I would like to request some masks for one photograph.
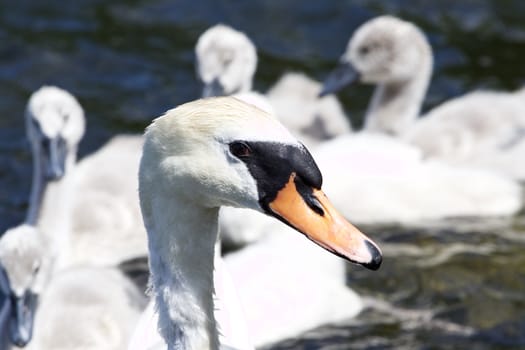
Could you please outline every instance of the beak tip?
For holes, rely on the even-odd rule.
[[[380,250],[378,249],[376,245],[367,240],[365,243],[370,253],[372,258],[371,259],[368,263],[363,264],[363,266],[371,270],[378,270],[381,265],[382,261],[382,254]]]
[[[15,339],[13,339],[13,344],[18,347],[21,348],[25,347],[29,342],[29,340]]]
[[[330,92],[323,88],[318,94],[318,98],[322,98],[328,95],[329,93],[330,95]]]

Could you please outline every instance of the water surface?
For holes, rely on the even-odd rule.
[[[23,220],[29,194],[31,163],[28,144],[24,137],[23,109],[30,93],[44,84],[55,84],[69,90],[78,97],[87,114],[88,129],[80,148],[80,156],[91,153],[116,133],[141,132],[151,119],[175,105],[198,97],[200,88],[195,78],[193,47],[199,35],[211,25],[222,22],[245,31],[258,47],[259,65],[254,88],[263,92],[286,70],[303,71],[321,81],[342,53],[352,31],[369,18],[388,13],[416,22],[427,34],[435,52],[435,72],[425,104],[425,110],[449,98],[477,88],[515,89],[525,82],[525,2],[521,1],[393,1],[368,0],[340,1],[284,1],[124,0],[118,1],[84,0],[71,2],[18,0],[0,3],[0,179],[0,233]],[[373,307],[359,317],[342,324],[328,326],[270,347],[280,349],[525,349],[525,224],[522,216],[505,220],[457,220],[429,225],[422,223],[416,227],[376,227],[366,230],[384,246],[385,258],[382,268],[374,273],[351,265],[348,270],[348,284],[369,298]],[[370,87],[359,86],[342,91],[339,96],[354,126],[358,128],[371,91]]]

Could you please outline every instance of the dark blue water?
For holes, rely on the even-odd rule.
[[[64,1],[17,1],[0,1],[0,233],[23,220],[30,188],[31,159],[24,135],[23,109],[31,92],[44,84],[54,84],[69,90],[78,97],[87,114],[88,130],[80,148],[81,157],[94,151],[113,135],[124,132],[141,132],[151,119],[172,106],[199,97],[200,87],[195,79],[193,47],[199,35],[211,25],[222,22],[246,32],[258,47],[259,65],[254,88],[263,92],[286,70],[301,70],[321,81],[335,64],[354,29],[369,18],[388,13],[413,21],[427,33],[435,52],[435,72],[425,104],[427,109],[446,99],[476,88],[514,89],[525,83],[525,2],[520,0],[416,1],[345,0],[333,1],[201,1],[197,0],[109,1],[96,0]],[[385,264],[376,274],[349,266],[349,284],[364,294],[387,302],[396,308],[371,309],[348,323],[323,328],[275,346],[279,349],[508,349],[525,348],[525,226],[521,217],[498,223],[444,223],[441,228],[423,229],[393,227],[374,229],[375,235],[385,246]],[[354,125],[359,125],[371,91],[369,87],[360,86],[345,90],[339,95]]]

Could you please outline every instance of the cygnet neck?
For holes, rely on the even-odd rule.
[[[64,255],[69,249],[72,208],[72,188],[74,180],[74,172],[76,157],[76,150],[70,151],[67,157],[65,165],[65,171],[63,177],[54,181],[47,179],[43,171],[43,160],[39,155],[39,150],[35,148],[33,151],[33,178],[28,213],[26,219],[26,223],[37,227],[43,235],[45,243],[50,247],[53,259]],[[55,268],[59,269],[62,264],[59,259],[55,261]]]
[[[412,77],[407,79],[393,82],[386,82],[378,85],[375,90],[368,108],[365,120],[365,130],[385,133],[397,136],[403,134],[415,121],[418,118],[425,94],[426,94],[430,80],[432,71],[432,59],[430,49],[423,49],[423,58],[419,66]]]

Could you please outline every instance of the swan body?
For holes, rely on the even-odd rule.
[[[356,134],[343,136],[325,143],[314,150],[314,154],[327,180],[326,193],[346,217],[356,222],[370,224],[393,223],[414,223],[453,217],[504,216],[512,215],[520,210],[522,203],[520,186],[515,182],[494,172],[474,168],[454,167],[442,162],[424,159],[421,150],[414,146],[400,142],[397,138],[380,134],[361,132]]]
[[[137,173],[143,141],[142,137],[137,135],[120,135],[114,137],[95,153],[83,159],[77,166],[74,173],[75,179],[75,197],[73,201],[73,216],[70,253],[67,261],[69,266],[86,262],[91,265],[102,266],[114,266],[123,261],[138,257],[147,255],[146,234],[143,225],[138,202],[138,183],[136,178],[128,175]]]
[[[268,100],[274,108],[276,114],[283,122],[286,127],[304,143],[308,146],[313,147],[319,143],[343,134],[351,132],[351,126],[345,114],[341,105],[335,96],[325,96],[320,98],[318,95],[322,88],[321,84],[302,73],[285,73],[270,89],[267,93]]]
[[[53,276],[41,296],[41,301],[35,319],[34,338],[27,348],[36,350],[47,349],[61,350],[72,349],[104,349],[111,350],[126,349],[131,335],[138,319],[145,306],[145,300],[135,285],[116,268],[106,267],[77,266],[79,267],[68,268]]]
[[[445,159],[454,164],[461,164],[466,163],[492,169],[500,169],[514,178],[525,179],[525,169],[515,162],[522,155],[525,132],[525,96],[519,91],[512,93],[489,91],[477,91],[445,102],[429,112],[416,123],[405,133],[404,138],[422,149],[425,154],[437,159]],[[507,159],[508,161],[498,165],[498,160]],[[432,136],[437,134],[442,135],[437,139]],[[493,161],[495,166],[490,166]],[[513,158],[514,164],[510,163]]]
[[[432,110],[421,118],[417,118],[429,83],[433,64],[431,48],[423,33],[413,24],[391,16],[381,16],[363,24],[353,35],[341,60],[343,65],[326,80],[323,94],[336,91],[346,84],[356,79],[376,87],[366,115],[365,129],[399,136],[422,149],[426,157],[440,159],[454,164],[483,165],[487,168],[521,179],[525,171],[516,162],[512,165],[507,162],[491,162],[494,157],[506,158],[506,154],[514,154],[518,160],[520,148],[511,149],[503,147],[521,137],[525,119],[525,102],[521,93],[473,92],[446,102]]]
[[[308,152],[276,119],[260,110],[233,98],[217,98],[196,101],[182,105],[155,120],[145,133],[145,142],[139,173],[139,195],[144,221],[148,235],[152,291],[158,314],[159,331],[168,349],[219,349],[219,339],[214,313],[213,291],[214,247],[217,239],[219,206],[226,205],[255,209],[276,217],[299,230],[323,247],[341,256],[374,269],[379,267],[381,259],[378,247],[356,229],[339,216],[320,191],[321,177]]]

